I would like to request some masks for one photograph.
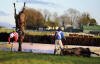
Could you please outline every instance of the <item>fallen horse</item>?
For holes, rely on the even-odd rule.
[[[89,48],[85,48],[79,47],[77,48],[64,48],[64,49],[60,51],[60,55],[69,55],[73,56],[71,55],[79,56],[90,57],[92,53],[93,54],[94,54],[98,56],[100,55],[94,52],[91,52]]]
[[[98,56],[100,55],[94,52],[91,52],[89,48],[85,48],[79,47],[77,48],[64,48],[63,51],[62,49],[60,54],[63,55],[72,55],[81,56],[90,57],[92,53],[93,54],[94,54]]]

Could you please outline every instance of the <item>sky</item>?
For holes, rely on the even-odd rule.
[[[99,8],[100,4],[100,0],[0,0],[0,23],[5,23],[5,26],[9,27],[7,26],[11,27],[15,25],[14,14],[14,10],[13,3],[17,3],[16,4],[17,13],[21,10],[23,6],[23,2],[26,2],[26,7],[34,8],[38,10],[43,10],[47,9],[48,10],[52,13],[57,12],[58,15],[60,15],[64,13],[64,11],[65,11],[70,8],[76,9],[77,10],[81,12],[85,12],[89,13],[91,17],[96,19],[97,22],[100,26],[100,6]],[[6,25],[7,24],[9,25]]]

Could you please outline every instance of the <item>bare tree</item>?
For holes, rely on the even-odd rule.
[[[59,27],[59,18],[57,13],[55,12],[53,15],[53,20],[57,27],[58,25]]]
[[[45,22],[50,20],[51,14],[48,10],[45,9],[43,12],[44,22],[45,20]]]
[[[71,19],[72,25],[74,29],[80,28],[79,27],[79,21],[78,21],[80,16],[80,12],[78,10],[70,8],[70,9],[67,10],[67,13],[68,15]]]

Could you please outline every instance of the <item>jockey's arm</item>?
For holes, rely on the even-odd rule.
[[[63,32],[62,31],[61,35],[64,40],[66,40],[66,39]]]

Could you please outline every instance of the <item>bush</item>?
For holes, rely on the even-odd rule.
[[[91,37],[93,38],[89,37],[66,37],[66,40],[62,39],[63,44],[66,45],[76,45],[89,46],[100,46],[100,38],[95,38]],[[25,35],[24,42],[28,42],[37,43],[52,44],[54,44],[54,40],[55,42],[54,37],[55,36],[47,35],[33,35],[35,36],[31,35]],[[0,41],[7,42],[7,41],[9,34],[7,33],[0,33]]]

